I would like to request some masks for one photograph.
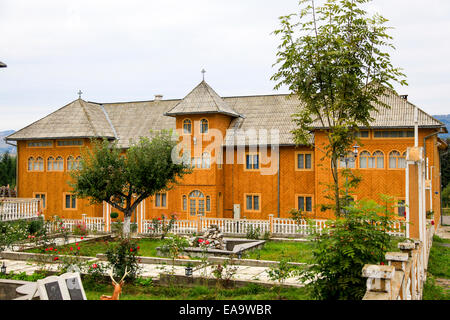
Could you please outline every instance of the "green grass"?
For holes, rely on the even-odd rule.
[[[428,272],[432,274],[434,277],[441,278],[450,279],[450,247],[441,246],[438,244],[446,243],[450,243],[450,239],[443,239],[437,236],[433,236],[433,245],[430,251],[430,254],[428,266]]]
[[[274,300],[278,298],[277,289],[269,289],[259,285],[251,284],[244,287],[232,289],[223,289],[209,288],[202,286],[198,286],[190,288],[182,287],[164,287],[149,285],[141,285],[125,284],[119,300]],[[87,283],[83,283],[86,294],[88,300],[98,300],[102,294],[112,295],[113,289],[112,285],[108,284],[102,284],[85,282]],[[310,300],[309,295],[306,288],[281,288],[281,299],[294,300]]]
[[[309,261],[312,256],[311,251],[312,253],[313,244],[310,242],[284,241],[267,241],[262,249],[258,249],[250,252],[243,257],[250,259],[264,260],[279,261],[283,259],[286,259],[291,262],[301,262],[305,263]]]
[[[69,252],[79,251],[79,254],[83,256],[90,256],[95,257],[97,253],[105,253],[107,249],[109,244],[117,243],[113,241],[99,240],[98,241],[82,242],[79,243],[80,250],[77,250],[76,244],[72,244],[61,246],[55,247],[59,250],[57,251],[62,253]],[[137,242],[140,247],[139,254],[141,256],[158,256],[157,253],[156,248],[162,244],[162,241],[158,239],[142,239]],[[27,252],[42,253],[46,253],[45,248],[35,248],[25,251]],[[74,249],[71,251],[70,248]]]
[[[427,281],[425,282],[424,287],[423,300],[450,300],[450,290],[442,287],[436,284],[435,278],[441,278],[450,279],[450,248],[448,247],[442,246],[439,244],[450,243],[450,240],[441,238],[435,235],[433,238],[433,245],[430,251],[430,256],[429,256]]]
[[[442,215],[449,216],[450,214],[450,208],[442,208]]]

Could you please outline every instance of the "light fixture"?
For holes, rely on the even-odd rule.
[[[353,152],[355,159],[358,155],[358,149],[359,147],[356,143],[353,147]]]
[[[1,272],[2,274],[6,274],[6,266],[4,260],[3,263],[1,267]]]

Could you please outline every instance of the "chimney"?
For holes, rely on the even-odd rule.
[[[163,96],[164,95],[158,94],[156,95],[155,96],[154,101],[158,101],[162,100]]]
[[[400,95],[401,98],[405,100],[408,100],[408,95]]]

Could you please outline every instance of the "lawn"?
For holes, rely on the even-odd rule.
[[[279,261],[283,259],[293,262],[308,263],[312,257],[312,251],[314,243],[306,241],[267,241],[262,249],[257,249],[243,255],[243,259],[253,259],[260,260]],[[99,241],[80,242],[78,246],[74,244],[67,245],[56,248],[59,254],[69,253],[79,251],[79,255],[95,257],[97,253],[105,253],[109,244],[115,243],[114,241],[98,240]],[[158,257],[156,247],[163,245],[163,240],[157,239],[141,239],[137,242],[140,247],[139,256]],[[404,239],[398,238],[393,238],[391,242],[391,247],[388,251],[398,251],[397,243]],[[25,251],[27,252],[46,253],[45,248],[36,248]]]
[[[291,262],[300,262],[307,263],[312,256],[311,251],[312,253],[313,244],[310,242],[288,241],[268,241],[262,249],[258,249],[248,253],[244,255],[244,258],[262,260],[279,261],[284,258]]]
[[[204,286],[198,286],[190,288],[174,286],[170,287],[154,286],[150,284],[146,285],[139,285],[125,284],[119,300],[274,300],[278,298],[276,289],[269,289],[259,285],[251,284],[244,287],[232,289],[224,289],[208,288]],[[94,284],[87,282],[84,286],[86,294],[88,300],[98,300],[102,294],[111,295],[113,290],[112,284]],[[280,295],[282,299],[293,300],[308,300],[310,299],[306,288],[282,288]]]
[[[190,288],[174,286],[170,287],[165,287],[154,285],[150,279],[139,278],[133,283],[125,283],[122,293],[119,300],[271,300],[278,299],[277,288],[271,289],[255,284],[250,284],[244,287],[232,289],[224,289],[208,288],[204,286],[198,286]],[[99,300],[101,295],[112,295],[114,287],[108,282],[90,280],[84,275],[82,275],[83,286],[88,300]],[[280,298],[290,300],[307,300],[311,299],[306,288],[281,288],[280,293]],[[39,273],[35,273],[27,276],[24,272],[16,274],[12,272],[4,275],[0,273],[0,278],[29,281],[36,281],[44,278],[49,275]]]
[[[430,254],[428,265],[428,271],[427,280],[424,286],[423,300],[450,300],[450,291],[448,288],[444,288],[436,284],[436,278],[450,279],[450,248],[439,244],[450,244],[450,239],[443,239],[435,235],[433,238],[433,245],[431,249]]]
[[[96,240],[98,241],[81,242],[77,245],[73,244],[57,247],[58,252],[70,252],[79,251],[79,255],[86,256],[90,256],[95,257],[97,253],[105,253],[108,247],[108,245],[112,244],[117,243],[116,241]],[[141,256],[158,256],[156,249],[157,247],[162,245],[163,241],[158,239],[142,239],[137,243],[140,247],[139,254]],[[42,253],[46,253],[45,248],[35,248],[25,251],[27,252]],[[81,249],[78,250],[78,246]],[[69,249],[72,248],[72,250]]]

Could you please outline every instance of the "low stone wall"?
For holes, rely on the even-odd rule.
[[[32,282],[18,280],[0,279],[0,300],[21,300],[28,299],[28,296],[26,295],[21,294],[17,292],[17,289],[23,286],[28,284],[32,284]]]
[[[214,287],[218,285],[218,280],[214,279],[194,276],[176,275],[169,274],[161,272],[158,285],[163,286],[174,286],[193,287],[198,286],[205,285],[209,287]],[[256,284],[268,288],[272,288],[275,284],[251,280],[228,280],[230,281],[221,280],[220,282],[223,288],[238,288],[247,286],[250,284]],[[299,288],[304,286],[300,284],[282,284],[281,287],[288,288],[297,287]]]

